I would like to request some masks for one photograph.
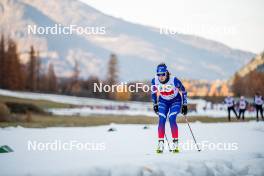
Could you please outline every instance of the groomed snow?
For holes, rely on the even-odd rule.
[[[216,144],[222,143],[234,145],[235,147],[226,146],[225,150],[215,150],[212,148],[204,147],[202,152],[198,152],[194,149],[188,150],[182,146],[180,154],[173,154],[166,151],[164,154],[156,154],[155,151],[157,143],[157,126],[151,126],[148,130],[144,130],[142,125],[117,125],[113,124],[108,126],[64,128],[63,127],[38,129],[16,127],[0,128],[0,145],[9,145],[16,152],[4,154],[0,154],[0,175],[6,176],[23,175],[61,175],[120,176],[129,175],[134,176],[151,175],[172,176],[179,175],[183,176],[196,175],[206,176],[211,175],[227,176],[234,175],[251,175],[264,176],[264,122],[216,123],[209,124],[196,122],[191,124],[198,141],[203,144],[208,143]],[[28,151],[28,140],[40,142],[39,143],[59,141],[65,143],[73,140],[82,143],[96,143],[101,145],[97,151],[78,150],[64,151]],[[179,128],[180,140],[182,144],[186,144],[192,140],[187,124],[179,124]],[[106,132],[110,127],[114,128],[118,131],[110,132]],[[167,136],[170,138],[169,126],[167,126]]]

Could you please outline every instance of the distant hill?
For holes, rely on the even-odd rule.
[[[250,97],[254,96],[256,92],[258,92],[263,95],[264,95],[264,91],[263,87],[264,83],[264,52],[262,52],[262,53],[253,58],[251,61],[239,70],[236,73],[229,81],[229,83],[233,85],[232,86],[233,91],[236,96],[244,95],[245,96]]]
[[[256,71],[260,71],[264,72],[264,52],[262,52],[262,53],[258,55],[252,59],[251,59],[249,63],[244,66],[239,70],[236,72],[240,77],[244,77],[246,75],[250,72],[256,70]]]
[[[208,80],[221,79],[227,79],[250,60],[255,54],[250,52],[234,49],[218,42],[191,35],[176,34],[172,36],[159,34],[159,29],[131,23],[105,14],[77,0],[60,0],[52,1],[30,0],[0,0],[0,31],[7,33],[16,39],[19,43],[19,50],[22,52],[28,51],[31,44],[41,51],[41,56],[45,64],[51,62],[54,64],[56,73],[60,76],[69,76],[73,68],[75,59],[78,60],[82,77],[87,77],[91,75],[98,75],[103,78],[106,73],[106,64],[112,51],[119,57],[120,79],[129,81],[136,80],[151,79],[155,73],[155,66],[162,61],[166,62],[173,74],[188,79],[204,79]],[[59,24],[64,26],[68,26],[72,24],[83,27],[88,26],[102,26],[106,27],[106,34],[104,35],[55,35],[50,34],[44,35],[28,35],[27,30],[27,25],[48,26],[53,26]]]

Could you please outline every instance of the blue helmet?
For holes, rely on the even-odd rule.
[[[161,65],[160,63],[157,67],[157,75],[164,74],[168,71],[167,68],[167,67],[163,62]]]

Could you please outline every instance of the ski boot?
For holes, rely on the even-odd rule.
[[[178,139],[179,138],[175,138],[173,139],[172,152],[175,153],[179,153]]]
[[[162,139],[160,139],[158,145],[158,147],[156,151],[158,153],[163,153],[164,147],[164,140]]]

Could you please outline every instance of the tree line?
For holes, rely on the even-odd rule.
[[[118,100],[135,100],[150,101],[150,94],[141,93],[119,92],[94,92],[94,84],[113,85],[118,84],[119,80],[118,58],[115,54],[111,54],[107,66],[107,72],[104,80],[101,79],[97,76],[90,76],[87,78],[82,78],[80,75],[80,66],[77,59],[75,61],[71,77],[57,77],[54,66],[51,61],[47,67],[41,62],[40,53],[32,46],[30,47],[29,52],[23,53],[19,53],[18,51],[16,42],[10,38],[5,38],[2,34],[0,41],[0,88],[3,89],[22,91],[50,93],[79,96],[88,97],[109,99]],[[21,63],[21,54],[29,54],[28,61]]]
[[[33,46],[30,47],[29,56],[29,60],[25,64],[21,63],[20,54],[23,53],[18,53],[17,48],[17,43],[11,38],[6,39],[2,34],[0,41],[0,88],[4,89],[15,90],[26,90],[34,92],[34,91],[38,91],[53,92],[57,90],[57,78],[55,73],[53,64],[50,63],[47,71],[42,70],[38,52],[36,52]]]
[[[264,87],[263,89],[264,83],[264,72],[263,72],[255,70],[253,71],[252,71],[243,77],[242,77],[237,74],[235,75],[232,87],[233,92],[235,96],[241,96],[252,97],[258,92],[262,95],[264,95]]]

